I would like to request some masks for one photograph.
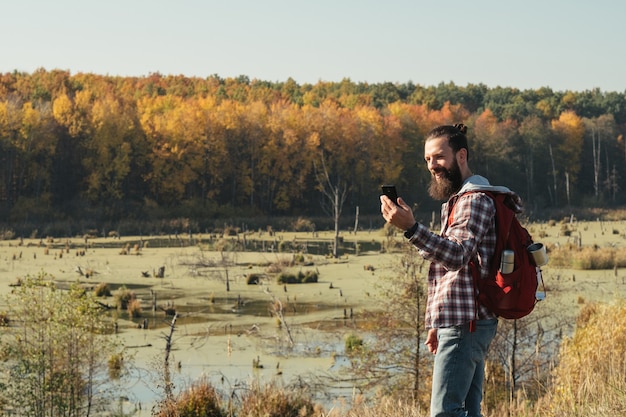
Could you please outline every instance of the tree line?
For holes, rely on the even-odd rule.
[[[32,224],[61,220],[100,222],[123,218],[131,220],[189,218],[205,224],[212,219],[264,216],[323,216],[335,209],[377,215],[379,187],[382,183],[395,183],[406,200],[427,211],[437,206],[427,196],[429,176],[423,161],[424,135],[435,125],[462,122],[469,126],[470,160],[475,172],[518,191],[531,211],[570,206],[607,206],[624,204],[626,199],[620,191],[626,174],[626,149],[623,135],[626,128],[626,93],[599,91],[554,91],[547,87],[532,90],[476,85],[458,86],[451,82],[428,87],[410,83],[358,84],[349,80],[300,85],[291,79],[274,83],[242,76],[236,78],[165,76],[157,73],[142,77],[123,77],[41,69],[31,73],[16,72],[0,74],[0,215],[9,225]]]

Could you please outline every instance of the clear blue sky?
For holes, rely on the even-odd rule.
[[[606,91],[626,92],[626,0],[447,0],[155,0],[4,0],[0,5],[0,72],[31,71],[41,68],[126,76],[140,76],[155,73],[205,77],[216,73],[223,78],[246,75],[252,79],[283,82],[290,77],[300,84],[349,79],[355,82],[391,82],[433,85],[451,81],[463,87],[469,83],[532,89],[546,86],[558,91],[581,91],[596,88]]]

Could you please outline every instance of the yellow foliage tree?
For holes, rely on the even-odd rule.
[[[554,144],[550,144],[553,157],[555,184],[558,180],[556,178],[559,173],[563,174],[565,183],[567,197],[569,203],[570,197],[570,191],[577,182],[578,175],[581,168],[581,160],[583,149],[583,140],[585,131],[585,127],[581,118],[572,111],[567,111],[562,113],[557,120],[552,120],[551,125],[554,135]]]

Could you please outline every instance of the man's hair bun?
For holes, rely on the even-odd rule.
[[[461,123],[457,123],[459,124],[454,124],[454,127],[458,129],[462,134],[466,134],[467,132],[467,126]]]

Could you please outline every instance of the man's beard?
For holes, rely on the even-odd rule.
[[[436,170],[436,173],[443,172],[445,176],[437,179],[433,174],[429,188],[429,194],[433,199],[441,201],[446,201],[454,194],[460,190],[463,182],[458,164],[455,160],[451,169],[440,168]]]

